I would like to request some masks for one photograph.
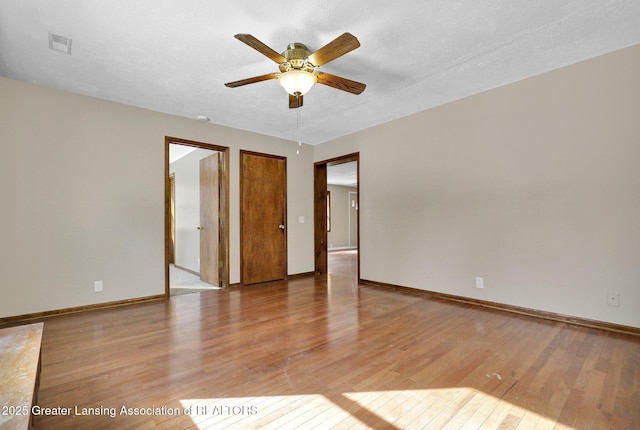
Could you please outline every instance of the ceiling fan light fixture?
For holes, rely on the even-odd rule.
[[[313,73],[301,70],[291,70],[281,74],[278,78],[278,82],[290,95],[304,95],[316,84],[317,80],[316,76]]]
[[[293,110],[303,106],[303,96],[317,83],[353,94],[361,94],[367,85],[327,73],[316,71],[317,67],[324,65],[359,47],[360,43],[356,37],[346,32],[311,54],[304,44],[298,43],[290,43],[282,54],[277,52],[250,34],[236,34],[234,37],[267,57],[278,64],[279,71],[236,81],[224,83],[226,87],[233,88],[264,81],[276,79],[288,94],[288,107]]]

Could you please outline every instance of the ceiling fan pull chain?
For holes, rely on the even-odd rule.
[[[300,148],[302,144],[301,145],[300,130],[299,124],[300,118],[300,108],[299,108],[297,109],[296,110],[296,125],[298,141],[298,147],[296,151],[296,155],[300,155]],[[299,105],[300,94],[298,92],[296,95],[297,103],[298,107]]]

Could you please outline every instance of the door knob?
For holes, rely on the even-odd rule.
[[[197,227],[198,230],[202,230],[202,227],[200,226]]]
[[[285,225],[284,224],[280,224],[282,225],[279,225],[279,229],[284,230],[285,229]]]

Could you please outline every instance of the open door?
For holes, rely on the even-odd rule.
[[[315,271],[316,275],[320,275],[327,274],[328,268],[327,239],[328,224],[327,183],[327,163],[319,163],[314,166],[315,171],[314,184],[314,243]]]
[[[176,240],[175,229],[175,175],[171,174],[169,178],[170,208],[169,207],[170,217],[170,226],[168,250],[168,261],[171,265],[175,263],[175,244]]]
[[[200,279],[205,282],[215,286],[220,286],[219,260],[220,248],[219,218],[220,208],[220,185],[219,175],[220,153],[215,153],[200,160],[199,164],[200,186],[200,226],[198,227],[200,236]]]
[[[179,269],[200,277],[205,283],[225,288],[229,286],[229,150],[227,147],[166,136],[165,141],[165,292],[167,298],[171,296],[170,270]],[[181,171],[172,178],[173,169],[177,167],[176,162],[191,152],[196,150],[203,152],[202,157],[194,157],[186,164],[181,164]],[[200,201],[205,202],[200,206]]]

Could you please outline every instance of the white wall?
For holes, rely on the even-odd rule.
[[[638,45],[375,127],[316,147],[315,160],[321,160],[360,151],[360,176],[361,278],[620,324],[640,327],[640,49]],[[606,291],[620,292],[620,307],[607,306]],[[484,277],[485,289],[475,289],[475,277]]]
[[[296,143],[41,87],[0,77],[0,166],[3,238],[0,254],[0,318],[79,306],[164,294],[164,136],[170,136],[230,147],[230,283],[239,282],[239,150],[243,149],[286,156],[288,171],[288,268],[290,274],[313,271],[313,148],[305,145],[296,157]],[[104,281],[104,292],[94,294],[93,287],[95,280]],[[305,216],[306,224],[298,224],[298,216]]]

